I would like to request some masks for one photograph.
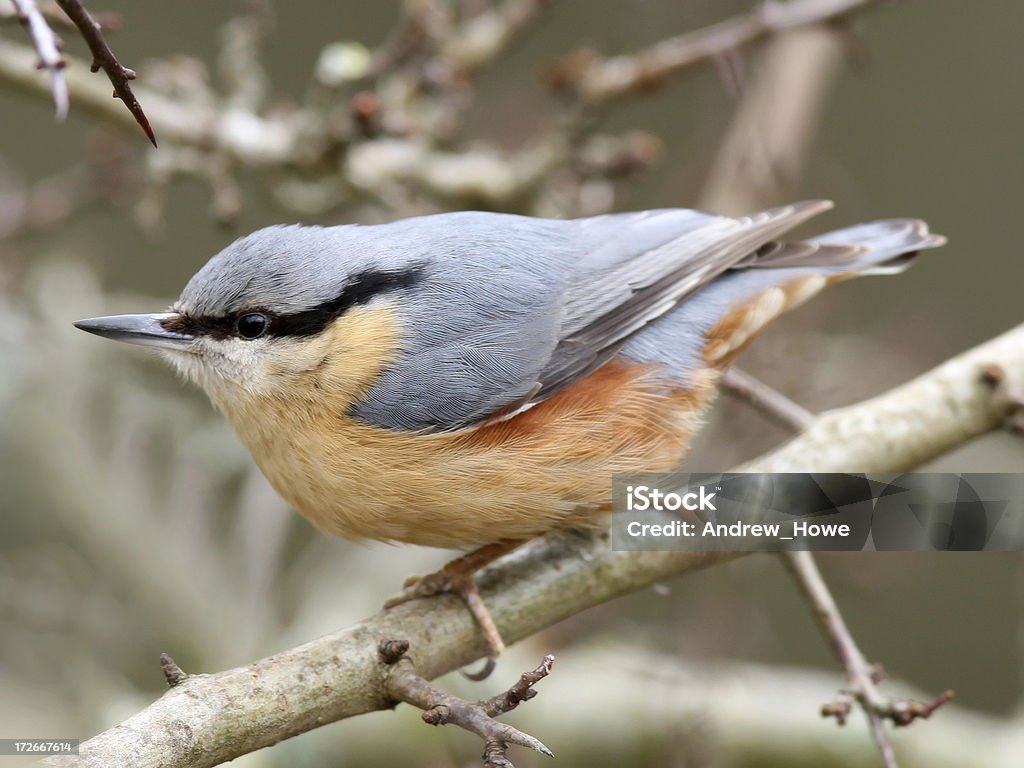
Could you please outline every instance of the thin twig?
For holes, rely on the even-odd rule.
[[[875,4],[880,0],[765,0],[753,10],[702,29],[666,39],[640,51],[604,59],[587,52],[573,54],[555,67],[550,74],[551,83],[558,89],[573,92],[585,103],[595,105],[643,92],[662,82],[671,75],[698,64],[717,61],[774,34],[799,27],[824,23],[834,25],[844,23],[854,13]]]
[[[822,707],[822,717],[835,717],[840,725],[844,724],[850,709],[849,698],[859,703],[868,718],[873,737],[880,750],[886,768],[897,768],[896,758],[883,721],[888,720],[899,726],[905,726],[920,718],[925,719],[954,696],[949,689],[929,703],[912,700],[895,700],[882,696],[876,685],[884,678],[881,668],[868,662],[854,640],[810,552],[804,551],[783,552],[784,560],[813,609],[817,621],[832,644],[833,652],[845,671],[850,687],[842,692],[839,699]]]
[[[67,63],[61,53],[61,43],[36,4],[35,0],[11,0],[19,19],[28,30],[39,57],[39,67],[50,72],[51,85],[55,106],[55,116],[58,121],[63,121],[67,116],[69,105],[68,87],[63,71]]]
[[[407,641],[387,640],[380,645],[381,659],[392,667],[386,678],[386,691],[394,700],[408,703],[423,710],[422,719],[431,725],[453,724],[479,736],[485,742],[484,768],[515,768],[505,755],[510,745],[522,746],[552,757],[552,752],[539,740],[493,718],[515,709],[519,704],[534,697],[537,691],[532,687],[551,672],[554,657],[548,654],[536,669],[526,673],[508,690],[489,699],[472,702],[457,697],[432,684],[418,673],[411,659],[404,655],[409,646]]]
[[[130,87],[130,81],[136,79],[137,75],[135,71],[125,67],[120,63],[104,39],[101,26],[79,0],[55,0],[77,28],[89,47],[93,57],[91,71],[95,72],[102,68],[113,86],[115,98],[120,98],[156,148],[157,143],[153,130],[138,100]]]
[[[725,371],[721,380],[723,390],[747,402],[753,407],[773,419],[781,425],[797,433],[801,432],[814,421],[814,414],[782,393],[743,370],[734,366]]]

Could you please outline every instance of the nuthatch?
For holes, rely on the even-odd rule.
[[[831,203],[812,200],[737,218],[670,209],[557,221],[475,211],[430,215],[377,226],[273,226],[246,236],[216,255],[191,279],[169,312],[92,318],[74,325],[105,337],[159,348],[186,377],[198,383],[228,418],[274,488],[319,529],[348,537],[480,550],[407,588],[400,600],[455,587],[472,592],[472,571],[515,544],[552,530],[586,525],[611,507],[611,473],[677,469],[723,369],[756,332],[830,283],[861,274],[898,274],[918,251],[944,243],[919,220],[895,219],[860,225],[796,243],[778,239]],[[495,653],[501,642],[485,611],[476,612]]]

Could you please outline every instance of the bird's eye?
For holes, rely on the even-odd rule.
[[[241,338],[249,340],[258,338],[264,335],[267,331],[269,327],[269,320],[266,315],[259,313],[248,313],[240,316],[235,323],[237,333]]]

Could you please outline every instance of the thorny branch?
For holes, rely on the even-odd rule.
[[[539,740],[508,725],[497,721],[495,717],[513,710],[521,703],[534,697],[538,692],[532,687],[551,672],[555,657],[547,654],[538,667],[522,674],[517,682],[508,690],[489,699],[472,702],[457,697],[432,684],[417,673],[412,659],[405,655],[409,647],[408,640],[385,640],[379,647],[380,658],[391,668],[386,677],[385,687],[388,694],[396,701],[408,703],[423,710],[422,718],[425,723],[432,725],[454,724],[478,736],[484,741],[485,749],[483,756],[485,768],[515,768],[505,755],[510,745],[522,746],[552,757],[552,752]]]
[[[55,0],[75,25],[86,42],[93,56],[91,71],[95,72],[102,68],[113,86],[115,97],[120,99],[144,131],[155,148],[157,145],[155,135],[145,114],[129,83],[137,77],[136,72],[123,66],[112,52],[104,37],[101,25],[84,6],[79,0]]]
[[[18,18],[28,29],[39,57],[39,67],[50,72],[51,86],[56,112],[56,119],[62,122],[67,116],[69,100],[67,83],[63,73],[66,63],[61,53],[61,43],[34,0],[11,0]]]

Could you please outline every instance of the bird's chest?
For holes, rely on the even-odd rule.
[[[221,406],[275,490],[318,528],[353,539],[391,540],[440,547],[469,547],[506,538],[529,538],[560,527],[585,524],[610,506],[612,473],[674,469],[684,452],[700,405],[689,393],[672,392],[643,376],[611,368],[588,386],[577,385],[513,419],[467,431],[424,435],[398,432],[366,425],[332,411],[316,410],[299,402],[238,402]]]

